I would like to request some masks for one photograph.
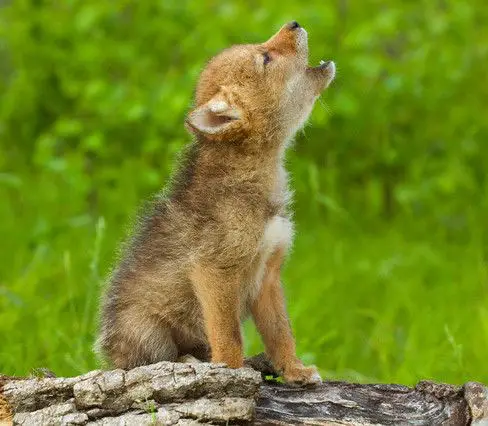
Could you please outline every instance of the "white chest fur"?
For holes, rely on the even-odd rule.
[[[293,223],[288,219],[278,215],[271,218],[266,224],[257,257],[256,265],[251,280],[249,291],[249,297],[251,301],[255,299],[258,296],[266,270],[266,264],[271,255],[278,249],[281,248],[286,251],[291,245],[293,237]]]
[[[293,237],[293,226],[290,220],[281,216],[274,216],[266,224],[261,245],[261,252],[266,261],[269,256],[278,248],[281,247],[286,250],[291,244]]]

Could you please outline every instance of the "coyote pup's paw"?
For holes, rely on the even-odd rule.
[[[283,372],[283,376],[286,382],[290,384],[301,386],[307,386],[320,384],[322,381],[320,374],[315,366],[304,366],[300,363],[296,363],[286,368]]]

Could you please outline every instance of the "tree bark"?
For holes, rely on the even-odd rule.
[[[231,370],[222,365],[203,363],[189,364],[162,362],[153,365],[138,367],[131,370],[94,371],[81,376],[70,378],[37,377],[25,378],[0,377],[0,424],[33,425],[172,425],[219,424],[293,425],[302,424],[325,425],[392,425],[404,424],[427,425],[488,425],[488,389],[479,383],[471,382],[459,387],[422,381],[414,388],[398,385],[364,385],[339,382],[325,382],[316,387],[302,388],[262,380],[260,373],[249,368]],[[270,373],[269,364],[249,363]]]

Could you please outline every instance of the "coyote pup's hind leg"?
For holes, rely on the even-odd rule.
[[[129,369],[133,368],[137,366],[150,364],[162,361],[176,361],[178,354],[177,347],[172,337],[171,329],[167,326],[154,318],[130,315],[124,321],[123,327],[110,327],[111,333],[102,333],[97,345],[109,358],[116,368]]]

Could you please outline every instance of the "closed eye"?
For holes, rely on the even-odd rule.
[[[263,64],[266,65],[271,61],[271,57],[268,52],[264,52],[263,55]]]

